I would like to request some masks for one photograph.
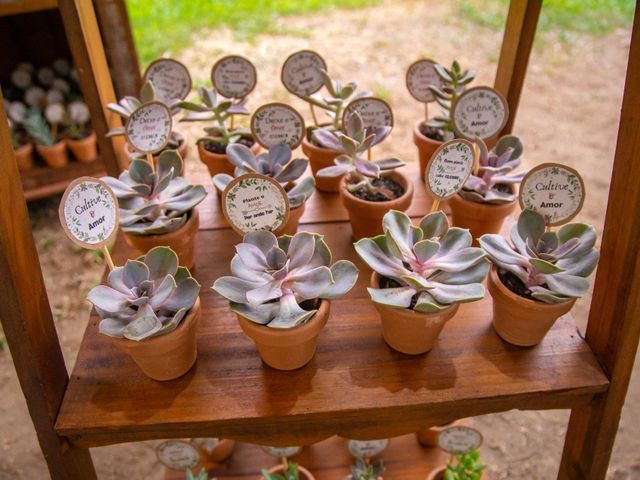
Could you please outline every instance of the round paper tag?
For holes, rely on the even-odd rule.
[[[182,471],[195,468],[200,462],[200,455],[196,447],[185,441],[179,440],[169,440],[161,443],[156,447],[156,454],[159,461],[165,466],[172,469]]]
[[[289,204],[287,194],[281,185],[275,179],[254,173],[248,173],[235,178],[229,182],[222,195],[222,204],[223,214],[233,229],[238,233],[243,235],[251,231],[265,230],[274,231],[286,223],[289,217]]]
[[[154,61],[148,66],[143,75],[143,82],[150,81],[153,85],[159,101],[165,104],[174,99],[185,99],[191,90],[192,84],[192,80],[188,70],[181,62],[172,59],[162,58]]]
[[[324,84],[324,78],[319,70],[327,70],[327,66],[324,60],[318,53],[308,50],[301,50],[290,55],[284,62],[281,72],[281,80],[287,90],[297,96],[308,96],[320,90]]]
[[[451,454],[466,454],[477,449],[482,445],[483,439],[482,434],[477,430],[469,427],[461,426],[455,426],[446,429],[439,434],[438,439],[438,446],[443,450]]]
[[[528,208],[537,212],[544,216],[546,224],[551,226],[564,224],[576,216],[582,209],[585,197],[585,188],[583,180],[577,171],[567,166],[551,163],[545,163],[530,170],[521,182],[519,198],[519,202],[522,209]]]
[[[259,144],[268,149],[275,145],[284,144],[288,144],[292,150],[299,146],[305,134],[305,126],[303,117],[294,109],[286,104],[278,103],[269,103],[258,108],[251,118],[250,125],[253,136]]]
[[[406,85],[409,92],[418,102],[429,103],[436,100],[428,86],[440,86],[442,82],[434,69],[435,61],[427,59],[423,59],[415,62],[409,66],[406,75]]]
[[[80,177],[71,182],[63,196],[59,208],[59,217],[63,228],[68,237],[75,243],[84,248],[91,249],[99,249],[111,242],[117,233],[119,218],[119,211],[117,199],[110,187],[104,181],[91,177]]]
[[[473,169],[475,152],[472,143],[466,140],[460,139],[454,139],[443,144],[435,151],[428,164],[425,170],[425,181],[427,189],[440,201],[452,196],[462,189]]]
[[[127,140],[131,147],[140,152],[145,153],[154,153],[160,151],[167,145],[172,126],[172,120],[171,113],[165,104],[158,101],[153,101],[142,105],[132,113],[126,123],[125,127]]]
[[[343,112],[342,121],[344,126],[347,118],[356,110],[362,118],[365,127],[381,127],[388,126],[393,127],[394,122],[393,113],[389,104],[381,99],[373,97],[366,97],[357,99],[349,103]]]
[[[348,440],[347,445],[348,450],[352,456],[362,458],[367,458],[376,456],[386,449],[389,444],[389,439],[381,439],[379,440],[364,441],[354,440]]]
[[[257,82],[257,74],[255,66],[247,59],[243,57],[235,55],[231,55],[223,58],[216,62],[213,67],[211,73],[211,79],[216,91],[225,97],[230,98],[243,98],[253,91]]]
[[[192,438],[190,441],[191,444],[197,448],[204,450],[207,454],[211,455],[214,449],[220,444],[221,440],[218,438]]]
[[[500,132],[506,124],[509,112],[507,103],[503,96],[495,89],[485,86],[479,86],[467,90],[460,95],[452,107],[452,113],[453,129],[457,136],[472,140],[478,137],[485,139],[492,137]]]
[[[301,446],[278,447],[266,446],[262,446],[262,449],[267,453],[273,456],[280,458],[287,457],[291,457],[297,455],[302,450]]]

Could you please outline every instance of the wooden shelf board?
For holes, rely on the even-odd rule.
[[[190,372],[175,381],[157,382],[143,376],[129,356],[120,352],[97,330],[98,316],[91,316],[55,427],[59,435],[68,436],[74,444],[85,447],[155,438],[214,436],[271,445],[308,444],[339,434],[346,437],[363,439],[403,435],[426,425],[442,424],[457,418],[513,409],[568,408],[589,403],[594,394],[607,390],[608,381],[586,342],[580,337],[573,321],[568,316],[559,320],[541,344],[533,348],[519,348],[502,341],[491,327],[491,298],[461,306],[457,315],[446,325],[436,346],[426,355],[410,356],[391,351],[382,338],[379,319],[366,290],[371,273],[353,251],[349,223],[306,225],[304,228],[324,235],[336,259],[347,258],[356,262],[361,272],[359,282],[347,296],[332,302],[330,320],[319,338],[317,354],[308,366],[293,372],[280,372],[263,365],[252,341],[242,333],[225,300],[209,288],[217,277],[225,275],[238,238],[231,230],[200,231],[196,241],[197,260],[194,274],[201,285],[202,316],[198,341],[198,360]],[[131,254],[120,237],[114,250],[115,264],[121,264]]]
[[[44,10],[53,9],[57,8],[57,0],[7,0],[9,1],[0,2],[0,16],[28,13]]]
[[[390,444],[379,457],[383,459],[386,469],[383,477],[395,480],[410,480],[423,479],[433,469],[446,464],[450,456],[437,448],[425,448],[420,445],[413,434],[392,438]],[[350,472],[348,467],[355,462],[346,449],[346,441],[338,436],[304,448],[301,453],[291,458],[292,461],[307,468],[319,480],[343,480]],[[266,453],[258,445],[236,443],[233,454],[224,464],[208,469],[210,478],[221,480],[254,480],[260,477],[261,468],[269,468],[280,463],[278,459]],[[184,472],[167,469],[164,480],[184,480]]]
[[[82,176],[89,176],[100,177],[106,175],[104,164],[99,158],[94,161],[87,163],[75,161],[71,161],[65,166],[60,168],[56,168],[37,166],[27,171],[21,172],[21,176],[25,199],[31,201],[51,195],[63,192],[72,180]]]

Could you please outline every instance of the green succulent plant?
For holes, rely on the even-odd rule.
[[[367,463],[361,458],[357,458],[355,465],[350,466],[351,474],[350,480],[377,480],[384,472],[385,468],[382,460],[377,460],[372,463]]]
[[[488,272],[489,264],[484,258],[486,254],[479,248],[471,247],[472,237],[468,230],[449,226],[446,216],[440,211],[429,214],[420,221],[418,227],[413,225],[410,218],[403,212],[391,210],[383,217],[383,234],[376,237],[362,239],[354,244],[357,253],[379,275],[392,281],[393,288],[368,288],[373,302],[396,308],[408,308],[418,312],[431,313],[443,310],[455,304],[483,299],[485,292],[482,282]]]
[[[99,325],[99,332],[109,336],[137,341],[169,333],[175,329],[185,317],[196,301],[200,290],[200,285],[191,275],[187,268],[178,266],[178,258],[175,252],[168,247],[155,247],[145,255],[136,260],[127,260],[124,266],[116,267],[107,276],[107,284],[94,287],[89,293],[87,298],[95,307],[97,313],[102,319]]]
[[[292,188],[287,190],[287,185],[299,179],[305,171],[309,162],[307,158],[300,158],[292,159],[291,148],[285,144],[273,146],[268,151],[255,156],[249,148],[241,144],[231,144],[227,149],[227,155],[230,162],[236,167],[234,173],[236,177],[244,174],[253,172],[268,176],[279,182],[286,190],[291,208],[299,208],[310,196],[314,192],[315,182],[311,176],[303,179]],[[233,178],[230,174],[219,173],[213,177],[213,182],[218,191],[222,192]]]
[[[479,461],[479,452],[475,450],[465,454],[458,454],[454,455],[452,460],[448,462],[445,472],[444,477],[445,480],[481,480],[482,472],[487,466]]]
[[[265,480],[299,480],[299,470],[297,464],[288,461],[285,473],[284,474],[278,473],[269,473],[266,469],[262,469],[261,473],[264,479]]]
[[[51,146],[55,144],[57,140],[51,127],[45,118],[41,110],[32,107],[27,113],[23,123],[23,126],[28,135],[38,144],[44,146]]]
[[[300,305],[307,300],[336,298],[342,296],[351,289],[357,280],[358,270],[352,262],[345,260],[340,260],[333,264],[330,250],[320,235],[308,232],[300,232],[293,236],[284,235],[278,238],[272,233],[267,231],[258,231],[245,234],[242,243],[236,245],[236,253],[231,262],[231,276],[220,277],[214,282],[213,289],[228,300],[232,311],[252,321],[273,328],[291,328],[306,322],[316,313],[316,309],[305,310]]]
[[[190,469],[186,469],[185,474],[185,480],[216,480],[215,478],[209,479],[209,478],[208,474],[205,468],[203,467],[195,476]]]
[[[88,132],[88,124],[90,117],[89,109],[85,103],[81,101],[72,101],[67,108],[67,114],[65,121],[66,133],[70,138],[78,140],[84,138]]]
[[[187,222],[189,214],[207,195],[205,188],[201,185],[191,185],[187,179],[179,175],[182,170],[182,159],[176,150],[168,150],[161,153],[154,171],[147,161],[134,158],[130,163],[129,169],[122,172],[118,179],[111,177],[103,177],[104,181],[111,187],[118,199],[120,211],[120,225],[123,231],[141,235],[165,234],[176,230]]]
[[[479,241],[481,246],[491,260],[500,270],[508,272],[517,278],[525,289],[525,296],[546,303],[555,304],[586,295],[590,283],[586,278],[594,271],[600,255],[595,246],[597,237],[594,227],[581,223],[573,223],[565,224],[556,231],[545,231],[545,223],[543,215],[526,208],[520,215],[517,223],[512,228],[510,234],[511,244],[502,235],[492,234],[484,234]]]

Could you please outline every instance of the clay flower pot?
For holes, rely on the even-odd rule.
[[[459,419],[452,422],[442,425],[422,428],[416,432],[416,438],[422,446],[432,448],[438,447],[438,438],[441,432],[451,427],[466,425],[469,421],[466,419]]]
[[[420,177],[423,181],[424,179],[426,167],[432,156],[438,147],[442,145],[443,142],[431,139],[420,132],[420,127],[425,121],[420,121],[415,126],[413,132],[413,139],[414,143],[418,149],[420,169]]]
[[[532,346],[540,343],[558,318],[571,310],[576,299],[572,299],[559,304],[549,304],[524,298],[510,291],[499,278],[497,269],[494,265],[488,275],[488,288],[493,300],[493,326],[500,337],[511,344],[519,346]]]
[[[435,469],[430,471],[426,478],[426,480],[444,480],[444,475],[446,470],[446,466],[436,467]]]
[[[387,344],[392,348],[402,353],[414,355],[425,353],[431,350],[435,344],[446,322],[452,318],[459,308],[458,303],[438,313],[420,313],[412,310],[389,307],[374,302],[374,306],[380,315],[383,329],[383,336]],[[375,288],[380,288],[380,275],[374,271],[371,276],[370,287]]]
[[[78,161],[86,163],[94,161],[97,157],[97,138],[95,132],[92,131],[88,136],[80,140],[68,139],[65,140],[67,146],[74,156]]]
[[[465,199],[459,193],[449,198],[449,205],[451,209],[452,220],[453,226],[470,229],[473,240],[473,246],[478,246],[478,238],[485,234],[496,234],[500,232],[505,218],[512,214],[515,209],[517,204],[517,200],[508,203],[500,204],[492,204],[480,203]]]
[[[299,326],[287,329],[272,328],[258,324],[237,314],[238,321],[243,332],[253,340],[257,347],[263,361],[268,365],[279,370],[292,370],[300,368],[310,362],[314,355],[318,336],[328,320],[330,305],[330,301],[322,299],[317,311],[310,320]]]
[[[18,169],[22,172],[26,171],[32,168],[34,163],[33,152],[33,146],[30,142],[26,144],[21,146],[14,150],[14,154],[17,162]]]
[[[220,173],[225,173],[234,176],[235,167],[228,159],[227,154],[219,154],[208,151],[204,146],[204,142],[198,142],[197,145],[200,161],[208,168],[209,172],[212,177]],[[260,146],[256,141],[250,148],[255,156],[260,150]]]
[[[167,246],[174,250],[178,256],[180,265],[192,269],[194,264],[194,245],[195,237],[199,227],[199,215],[197,209],[192,210],[186,223],[176,230],[166,234],[140,235],[124,232],[124,236],[127,243],[141,254],[144,254],[156,246]]]
[[[200,454],[201,462],[205,464],[220,464],[230,457],[233,452],[235,441],[228,439],[202,438],[192,439],[191,443],[199,450]]]
[[[138,341],[121,338],[108,337],[122,351],[129,354],[145,375],[155,380],[163,381],[175,379],[185,374],[194,364],[197,356],[196,339],[197,329],[200,317],[200,299],[198,298],[189,312],[175,330],[167,334]]]
[[[343,153],[339,151],[321,147],[315,145],[305,137],[302,142],[302,150],[309,160],[312,172],[316,182],[316,189],[320,191],[334,193],[340,191],[340,184],[342,177],[329,178],[325,177],[320,178],[316,176],[318,170],[334,165],[334,159],[339,155]]]
[[[315,480],[315,478],[311,472],[302,466],[298,465],[298,471],[300,475],[300,480]],[[281,464],[272,467],[267,471],[270,473],[277,473],[284,474],[285,470],[285,466]],[[260,476],[260,480],[264,480],[264,476]]]
[[[36,144],[36,151],[51,168],[60,168],[65,166],[68,162],[68,156],[65,143],[60,141],[51,146],[45,146]]]
[[[367,237],[373,237],[383,233],[382,222],[383,216],[390,210],[406,211],[409,207],[413,196],[413,184],[406,176],[394,171],[387,175],[404,188],[405,192],[402,196],[393,200],[378,202],[366,201],[359,198],[349,192],[346,188],[347,175],[342,178],[340,192],[342,202],[348,212],[352,230],[352,235],[355,240]]]
[[[291,209],[287,223],[279,228],[273,233],[277,236],[286,235],[290,235],[292,236],[296,234],[300,219],[303,214],[305,210],[305,203],[295,209]]]

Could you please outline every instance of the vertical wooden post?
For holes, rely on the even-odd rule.
[[[96,476],[88,450],[72,448],[54,432],[54,425],[67,384],[68,377],[53,320],[32,235],[20,177],[12,147],[0,92],[0,197],[0,284],[2,288],[2,300],[0,304],[0,318],[38,439],[52,478],[62,480],[72,479],[93,480]]]
[[[598,267],[586,336],[588,342],[610,378],[610,388],[587,407],[574,409],[571,415],[559,475],[560,479],[579,479],[599,480],[605,477],[633,367],[640,334],[640,257],[640,230],[638,219],[640,208],[640,74],[640,2],[636,6],[619,130],[601,251],[602,260]]]
[[[510,3],[496,75],[494,86],[507,100],[510,113],[509,118],[501,133],[503,135],[511,132],[514,124],[525,77],[530,54],[532,48],[539,16],[542,5],[542,0],[512,0]]]
[[[80,84],[90,111],[93,128],[96,132],[101,156],[109,175],[116,176],[129,164],[123,149],[124,137],[107,138],[106,135],[110,128],[121,126],[120,118],[106,109],[106,104],[116,100],[96,17],[92,2],[84,0],[58,0],[59,8],[73,58],[79,77]]]

